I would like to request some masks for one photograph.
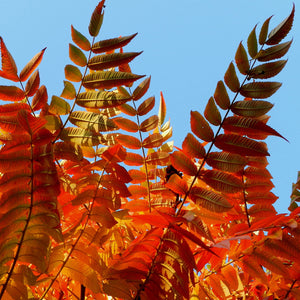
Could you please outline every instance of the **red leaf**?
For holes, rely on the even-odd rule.
[[[2,70],[0,70],[0,76],[7,79],[17,82],[19,81],[19,79],[17,73],[17,67],[13,58],[10,53],[7,49],[5,44],[2,38],[0,37],[1,58],[2,60]]]

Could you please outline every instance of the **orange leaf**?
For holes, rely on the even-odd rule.
[[[33,73],[33,74],[30,78],[26,84],[25,91],[28,97],[29,97],[33,96],[39,87],[40,81],[39,73],[38,70],[37,71]]]
[[[158,152],[154,152],[147,155],[146,162],[151,165],[165,165],[167,164],[169,160],[169,156],[170,156],[168,152],[165,152],[162,151]]]
[[[73,42],[82,49],[86,51],[89,51],[91,46],[89,40],[78,31],[72,26],[71,27],[71,34]]]
[[[206,152],[204,146],[190,133],[188,133],[182,144],[182,149],[184,153],[193,158],[204,158]]]
[[[158,115],[159,119],[159,124],[161,127],[165,119],[166,115],[166,105],[164,97],[162,92],[160,92],[160,103]]]
[[[2,70],[0,70],[0,76],[7,79],[11,80],[15,82],[18,82],[19,80],[17,73],[17,67],[15,62],[9,51],[7,49],[2,37],[0,37],[1,58],[2,60]]]
[[[187,193],[188,189],[188,185],[187,185],[186,181],[181,178],[176,174],[172,174],[165,186],[166,187],[170,189],[177,194],[182,195],[186,193]]]
[[[134,100],[138,100],[143,97],[143,96],[147,91],[150,85],[151,76],[147,78],[136,87],[132,94],[133,101]]]
[[[207,142],[208,142],[212,141],[214,137],[214,133],[207,121],[204,118],[198,111],[191,111],[191,117],[190,119],[191,129],[194,134],[201,139]]]
[[[121,129],[125,130],[129,132],[137,132],[138,130],[138,125],[134,122],[128,119],[122,117],[118,117],[113,119],[114,123]]]
[[[154,129],[158,126],[159,120],[158,116],[156,115],[152,115],[154,116],[151,116],[147,119],[142,122],[139,127],[139,130],[143,132],[147,132]]]
[[[215,146],[222,150],[233,153],[239,154],[243,156],[269,156],[269,154],[267,150],[267,145],[266,147],[265,143],[255,141],[251,139],[234,134],[222,134],[218,136],[217,137],[215,141]]]
[[[20,74],[20,80],[23,81],[27,80],[34,70],[37,68],[41,61],[43,57],[44,51],[45,53],[46,48],[45,47],[42,51],[35,55],[23,69]]]
[[[14,86],[0,86],[0,98],[1,100],[10,101],[19,101],[21,100],[25,97],[25,93],[19,88]]]
[[[151,97],[147,99],[140,104],[137,110],[138,115],[141,116],[145,115],[146,114],[150,111],[151,111],[155,104],[155,97]]]
[[[195,176],[197,173],[197,168],[196,166],[189,157],[188,157],[182,152],[177,151],[171,154],[171,162],[174,167],[185,174],[189,175],[190,176]]]
[[[144,158],[140,155],[135,153],[129,152],[128,151],[124,160],[124,162],[126,165],[135,166],[139,166],[144,164]]]
[[[43,84],[37,91],[32,101],[32,106],[33,110],[37,111],[38,110],[44,108],[45,105],[47,104],[48,96],[46,87]]]
[[[214,98],[219,107],[225,110],[229,108],[230,104],[230,100],[225,86],[223,81],[219,81],[217,84],[217,86],[214,93]]]
[[[120,135],[117,136],[117,140],[121,145],[130,149],[139,149],[141,148],[141,144],[140,140],[134,137],[133,136],[120,134]]]
[[[21,125],[25,131],[26,131],[30,134],[32,134],[34,133],[39,129],[46,124],[46,120],[42,118],[32,116],[29,111],[24,110],[20,110],[18,114],[18,120]]]
[[[148,137],[144,139],[142,145],[146,148],[151,148],[160,147],[162,144],[164,140],[163,136],[159,133],[156,133],[152,134]]]
[[[128,189],[131,194],[132,195],[128,197],[135,199],[147,197],[148,193],[148,192],[147,188],[139,185],[130,185],[128,188]]]
[[[103,20],[103,15],[102,8],[103,10],[105,0],[100,1],[94,10],[94,11],[91,17],[88,29],[91,36],[96,37],[98,34],[102,24]]]

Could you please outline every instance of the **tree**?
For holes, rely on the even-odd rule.
[[[1,147],[0,152],[0,214],[0,299],[107,299],[107,295],[123,299],[298,299],[300,274],[299,247],[299,180],[294,184],[289,214],[278,214],[273,206],[277,198],[271,191],[273,186],[267,167],[268,148],[264,140],[270,135],[283,137],[267,124],[272,104],[267,100],[281,87],[280,82],[268,81],[284,68],[286,60],[282,59],[291,46],[291,41],[282,42],[292,27],[295,8],[283,22],[269,32],[270,17],[262,25],[257,36],[256,25],[249,35],[246,48],[241,42],[223,80],[217,83],[214,94],[208,101],[203,114],[192,110],[190,117],[191,133],[187,133],[182,145],[172,146],[172,128],[169,121],[165,121],[166,103],[161,92],[158,114],[153,112],[155,97],[146,97],[151,78],[131,72],[129,64],[141,52],[126,52],[122,49],[134,38],[136,34],[104,40],[96,40],[102,24],[105,0],[101,0],[95,9],[90,20],[89,31],[92,42],[72,26],[71,31],[73,43],[69,47],[69,54],[72,64],[66,65],[64,87],[60,96],[53,96],[49,102],[46,86],[40,84],[38,66],[42,60],[45,49],[40,52],[19,72],[15,63],[2,38],[0,39],[2,66],[0,76],[7,79],[11,85],[0,86],[0,99],[9,102],[0,106]]]

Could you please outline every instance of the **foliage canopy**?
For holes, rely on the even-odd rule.
[[[53,95],[49,101],[46,87],[40,83],[38,67],[42,60],[45,49],[34,56],[20,72],[4,41],[0,37],[1,57],[0,76],[8,80],[9,84],[0,86],[0,99],[9,103],[0,105],[0,286],[0,299],[106,299],[110,296],[119,299],[299,299],[300,262],[299,253],[300,226],[299,221],[299,180],[294,184],[289,214],[278,214],[273,206],[277,198],[272,192],[272,177],[267,169],[269,152],[265,140],[270,135],[285,138],[268,124],[268,112],[274,107],[268,100],[282,85],[272,79],[282,70],[287,62],[284,58],[293,41],[283,41],[292,28],[295,6],[288,17],[273,30],[269,30],[270,17],[259,29],[255,26],[244,43],[240,43],[223,79],[218,82],[202,113],[195,111],[190,112],[190,129],[180,146],[173,146],[171,122],[166,120],[166,102],[161,92],[158,113],[154,112],[156,97],[146,95],[152,78],[132,72],[129,63],[142,52],[126,52],[122,50],[137,34],[97,41],[103,20],[105,0],[101,0],[95,8],[88,27],[90,39],[71,26],[71,35],[73,43],[69,45],[70,64],[65,66],[64,89],[59,96]]]

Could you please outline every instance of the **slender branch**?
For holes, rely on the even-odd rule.
[[[288,299],[287,298],[291,292],[294,286],[298,280],[294,280],[291,285],[284,298],[284,299]]]

